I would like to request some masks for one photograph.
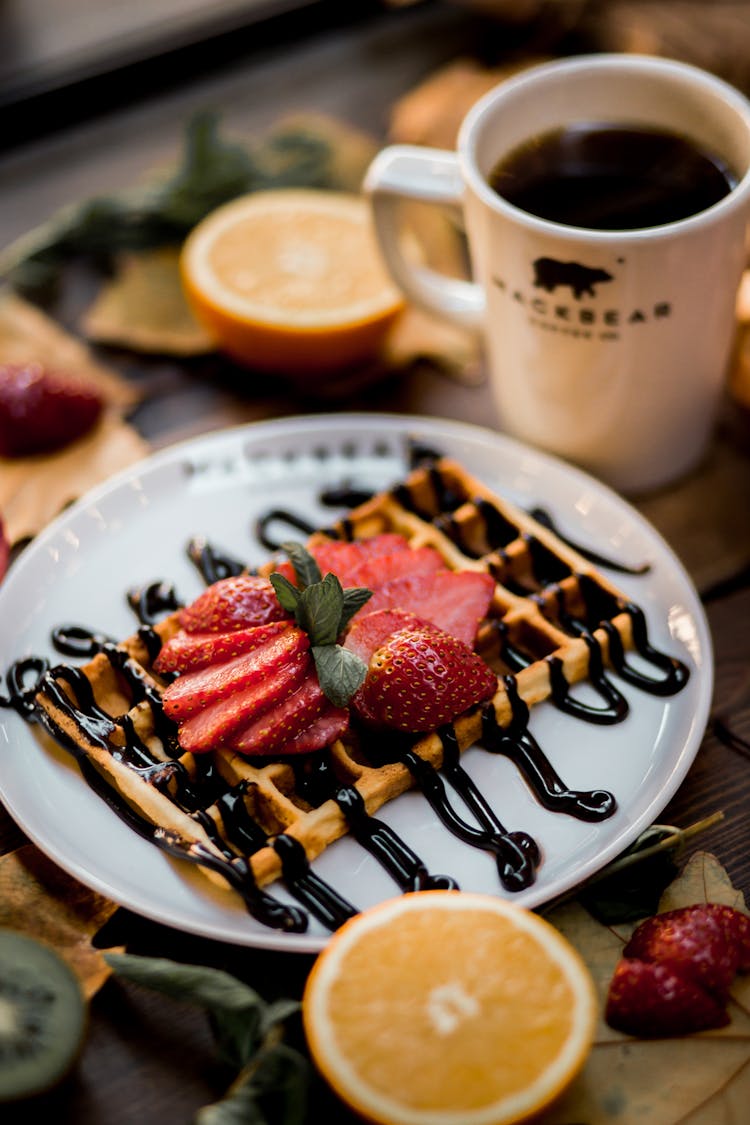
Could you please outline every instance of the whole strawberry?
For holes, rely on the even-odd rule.
[[[60,449],[88,433],[100,417],[103,407],[102,398],[89,386],[69,374],[49,370],[38,363],[0,365],[0,456],[11,458],[50,452]]]
[[[352,699],[352,706],[361,719],[368,724],[416,733],[433,730],[452,720],[469,708],[493,696],[497,687],[496,676],[486,663],[465,643],[428,622],[421,622],[396,630],[371,653],[365,680]]]

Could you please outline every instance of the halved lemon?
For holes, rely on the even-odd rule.
[[[597,1007],[593,982],[583,961],[564,936],[537,915],[501,898],[459,891],[429,891],[406,894],[357,915],[336,933],[314,964],[303,995],[303,1019],[310,1052],[319,1070],[344,1102],[365,1118],[386,1125],[509,1125],[539,1112],[559,1095],[581,1068],[592,1045]]]
[[[376,353],[391,325],[405,306],[403,296],[389,277],[380,256],[368,203],[357,195],[307,189],[280,189],[241,196],[208,214],[190,233],[181,252],[181,273],[186,296],[195,315],[221,349],[246,366],[287,374],[334,371],[362,362]]]

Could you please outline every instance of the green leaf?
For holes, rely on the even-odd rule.
[[[224,971],[196,965],[186,965],[165,959],[113,953],[104,955],[108,964],[119,976],[184,1002],[203,1007],[208,1012],[219,1050],[225,1060],[239,1067],[247,1062],[263,1037],[272,1026],[298,1010],[297,1002],[285,999],[269,1006],[251,987]]]
[[[281,1041],[281,1023],[300,1010],[299,1002],[284,998],[268,1003],[252,988],[223,970],[128,954],[108,953],[103,956],[115,973],[135,983],[161,992],[177,1000],[201,1006],[207,1010],[220,1055],[238,1069],[238,1076],[222,1100],[199,1111],[196,1120],[200,1125],[301,1125],[305,1119],[310,1067],[304,1057]]]
[[[155,201],[155,206],[165,223],[186,231],[195,225],[210,211],[252,188],[257,178],[257,169],[250,153],[237,145],[221,140],[218,133],[218,117],[213,111],[201,111],[196,114],[188,124],[183,162],[174,177],[167,182]]]
[[[372,596],[372,591],[364,587],[350,587],[343,590],[343,606],[341,616],[339,623],[339,634],[343,631],[351,619]]]
[[[200,1110],[196,1117],[196,1125],[302,1125],[306,1118],[310,1068],[304,1056],[282,1043],[260,1051],[254,1062],[243,1071],[222,1100]]]
[[[316,561],[310,553],[299,543],[292,541],[288,541],[281,544],[282,548],[288,556],[297,575],[300,586],[304,588],[322,580],[322,574]]]
[[[270,579],[280,603],[284,609],[297,615],[301,593],[284,575],[277,573],[271,573]]]
[[[161,958],[153,958],[131,954],[107,953],[104,958],[117,974],[138,984],[154,989],[178,999],[216,1011],[243,1011],[260,1010],[265,1004],[256,991],[225,971],[197,965],[184,964]]]
[[[337,707],[347,706],[351,698],[364,681],[367,673],[367,667],[361,659],[353,653],[339,645],[313,646],[312,652],[321,689],[330,701]]]
[[[334,575],[329,573],[321,582],[314,583],[303,590],[300,600],[299,622],[308,634],[312,645],[324,646],[334,644],[339,634],[343,603],[343,591],[339,579]]]

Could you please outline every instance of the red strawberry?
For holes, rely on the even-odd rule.
[[[436,729],[483,700],[491,698],[497,687],[496,675],[467,645],[434,626],[425,624],[415,628],[403,628],[392,635],[371,655],[365,681],[353,697],[352,704],[364,722],[414,733]]]
[[[227,633],[194,634],[181,630],[163,645],[154,663],[154,668],[158,673],[185,672],[224,662],[245,652],[251,651],[290,626],[288,621],[274,621],[267,624]]]
[[[207,588],[195,601],[180,611],[179,623],[188,633],[223,633],[261,625],[280,620],[290,620],[290,616],[280,604],[269,579],[247,574],[243,574],[219,580]]]
[[[267,755],[285,752],[286,745],[291,742],[332,706],[323,693],[314,672],[310,672],[296,690],[279,704],[257,718],[234,735],[230,741],[231,748],[244,754],[253,755]],[[348,713],[342,708],[343,716]]]
[[[682,977],[711,992],[721,1001],[725,1001],[742,958],[742,947],[732,934],[734,919],[723,914],[731,908],[721,908],[718,912],[708,904],[697,904],[663,913],[647,919],[637,927],[623,952],[624,957],[663,964]],[[750,931],[750,919],[734,911],[747,925]]]
[[[292,754],[310,753],[329,745],[342,736],[348,728],[349,722],[349,717],[347,709],[337,708],[332,704],[327,707],[312,723],[284,745],[281,752],[285,755]]]
[[[725,1026],[729,1021],[728,1015],[718,1000],[699,985],[681,975],[665,964],[623,958],[616,968],[609,990],[605,1012],[606,1021],[613,1028],[628,1034],[645,1038],[685,1034]]]
[[[11,458],[55,451],[69,444],[89,432],[101,415],[103,408],[102,398],[91,386],[67,373],[48,370],[39,363],[30,362],[25,364],[8,364],[0,366],[0,456]]]
[[[447,570],[440,570],[427,574],[410,574],[392,580],[377,588],[367,603],[365,612],[397,607],[408,610],[433,623],[473,647],[479,622],[486,616],[492,599],[495,585],[494,579],[487,573],[475,571],[452,572]]]
[[[225,743],[228,737],[238,730],[247,726],[252,719],[269,711],[294,691],[301,684],[312,668],[312,657],[306,652],[270,671],[261,680],[244,689],[240,689],[210,704],[180,725],[178,737],[181,747],[187,752],[200,753],[215,749]]]
[[[171,719],[182,722],[217,700],[225,698],[234,692],[248,688],[260,681],[272,671],[280,667],[309,648],[309,639],[306,633],[295,626],[290,626],[257,648],[223,663],[183,674],[167,686],[163,694],[163,704],[165,712]]]
[[[738,960],[737,970],[742,973],[750,972],[750,916],[727,905],[712,903],[706,903],[703,909],[721,922],[727,939],[734,944]]]
[[[336,574],[344,585],[356,585],[349,580],[349,574],[364,562],[403,550],[409,550],[409,544],[405,537],[395,533],[383,533],[367,539],[351,541],[332,541],[315,543],[310,548],[311,553],[318,563],[323,575],[329,572]]]
[[[398,608],[377,610],[369,613],[369,600],[363,609],[353,618],[346,635],[344,646],[360,658],[365,664],[369,664],[372,655],[387,639],[400,630],[406,628],[418,629],[423,626],[429,627],[431,623],[413,613]]]
[[[386,583],[406,575],[419,575],[445,569],[445,561],[436,549],[430,547],[411,548],[407,551],[399,550],[365,560],[346,573],[346,585],[365,587],[372,590],[376,590]]]
[[[410,550],[409,543],[401,534],[386,532],[365,539],[352,541],[320,539],[308,545],[308,550],[317,562],[323,576],[328,573],[334,573],[344,585],[353,585],[348,576],[351,571],[365,561],[390,553],[402,550]],[[296,576],[291,562],[283,561],[275,569],[296,585]]]

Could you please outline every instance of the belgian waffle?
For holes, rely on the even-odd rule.
[[[247,891],[246,901],[257,914],[253,888],[263,888],[281,878],[289,885],[329,845],[353,828],[352,801],[358,814],[370,815],[420,781],[420,769],[438,771],[470,746],[490,737],[528,744],[527,709],[548,698],[574,714],[599,722],[615,722],[628,706],[605,674],[608,666],[643,689],[666,695],[680,689],[688,673],[681,663],[651,648],[641,612],[586,558],[539,521],[495,494],[454,461],[439,457],[414,469],[403,482],[357,506],[332,526],[311,536],[360,540],[382,532],[399,532],[415,547],[428,545],[438,549],[449,569],[489,571],[496,583],[491,608],[477,635],[477,648],[497,673],[497,692],[491,701],[464,714],[446,729],[403,743],[396,741],[390,754],[354,734],[325,751],[327,788],[311,782],[310,761],[250,759],[218,746],[212,754],[195,756],[181,752],[171,723],[165,718],[159,701],[166,682],[152,668],[159,646],[179,629],[177,611],[119,643],[94,640],[95,655],[79,668],[59,664],[41,679],[35,702],[37,714],[47,731],[76,755],[87,778],[135,828],[171,852],[196,862],[211,875]],[[602,697],[602,708],[582,707],[567,689],[587,679]],[[580,814],[594,820],[610,814],[615,804],[598,798]],[[501,824],[485,825],[477,840],[504,835]],[[637,668],[629,663],[627,653],[635,647],[643,657]],[[522,851],[533,852],[533,842],[515,835]],[[644,660],[656,674],[642,671]]]

